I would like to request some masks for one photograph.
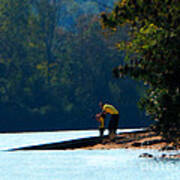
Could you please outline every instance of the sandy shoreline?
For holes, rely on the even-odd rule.
[[[163,140],[161,136],[156,135],[155,132],[149,130],[146,130],[142,131],[126,133],[119,133],[114,141],[110,141],[107,137],[102,140],[102,143],[96,145],[83,148],[84,149],[115,149],[119,148],[132,149],[148,149],[167,150],[180,150],[180,144],[176,147],[172,144],[174,143],[168,143],[164,140]]]

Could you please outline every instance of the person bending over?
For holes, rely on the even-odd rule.
[[[99,102],[99,105],[102,110],[102,114],[107,115],[105,114],[110,114],[111,116],[108,127],[110,141],[111,140],[115,138],[118,126],[119,118],[119,112],[113,105],[109,104],[105,104],[101,102]]]

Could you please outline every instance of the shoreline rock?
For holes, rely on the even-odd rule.
[[[155,157],[151,154],[147,153],[143,153],[138,156],[141,158],[152,158]]]

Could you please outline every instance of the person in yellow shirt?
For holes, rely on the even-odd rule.
[[[101,102],[100,101],[99,105],[102,110],[102,114],[107,115],[105,114],[109,114],[111,115],[111,119],[110,119],[108,127],[109,133],[109,137],[110,139],[114,139],[116,135],[117,127],[118,129],[119,116],[119,112],[113,105],[109,104],[104,104]]]

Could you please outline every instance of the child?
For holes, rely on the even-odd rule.
[[[104,129],[104,124],[105,114],[101,113],[97,113],[99,114],[95,114],[97,115],[95,116],[97,121],[100,122],[99,130],[100,134],[100,137],[103,137],[105,128]]]

